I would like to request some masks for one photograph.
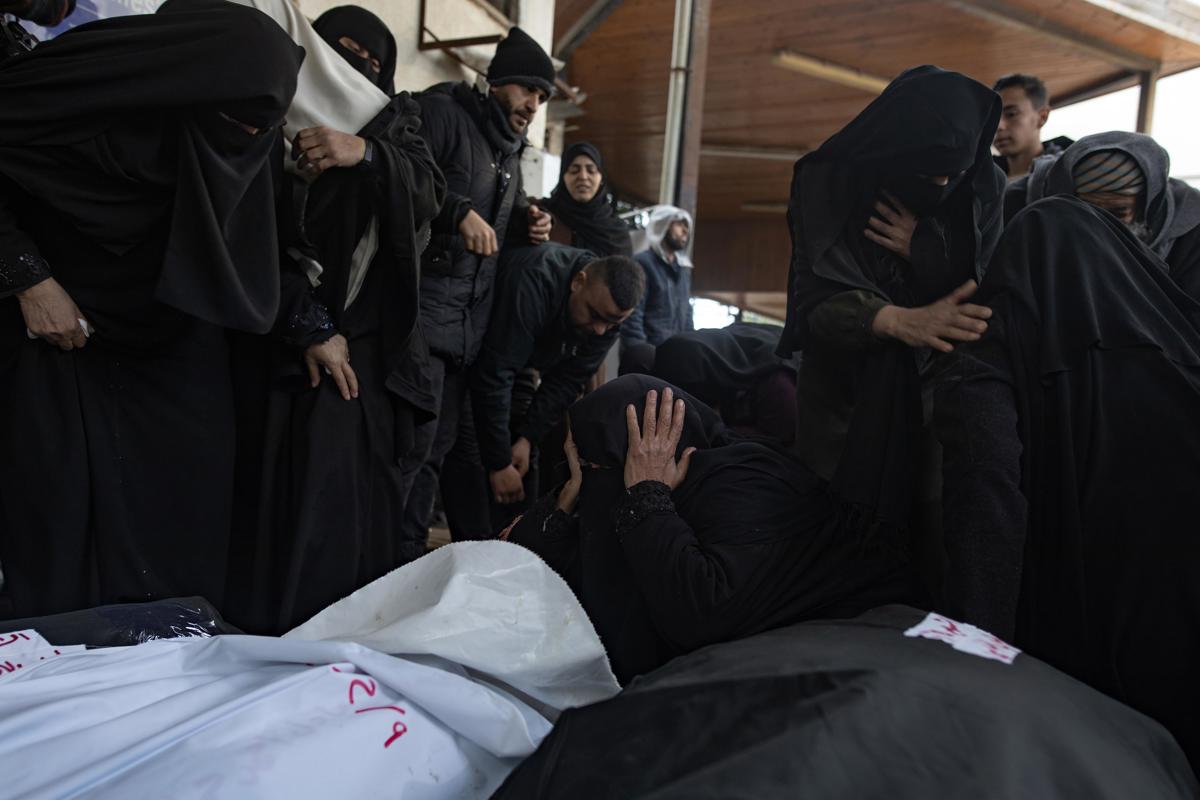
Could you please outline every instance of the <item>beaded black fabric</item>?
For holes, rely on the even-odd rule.
[[[19,254],[15,259],[0,254],[0,297],[6,296],[15,292],[21,291],[52,276],[47,262],[38,255],[31,253]]]
[[[652,514],[661,512],[676,513],[671,497],[671,490],[667,485],[657,481],[643,481],[628,489],[618,503],[615,515],[615,528],[618,538],[622,537],[628,531],[638,526],[644,519]]]

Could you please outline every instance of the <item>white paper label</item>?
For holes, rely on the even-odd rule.
[[[0,684],[7,677],[45,661],[68,653],[83,651],[87,648],[83,645],[59,646],[49,646],[13,652],[0,651]]]
[[[6,657],[11,653],[33,649],[48,648],[53,646],[32,628],[8,633],[0,633],[0,657]]]
[[[932,612],[920,623],[904,632],[906,637],[918,637],[943,641],[949,644],[958,651],[1010,664],[1021,651],[992,634],[969,624],[958,622]]]

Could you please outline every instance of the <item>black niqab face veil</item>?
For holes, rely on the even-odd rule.
[[[787,217],[793,240],[787,323],[781,341],[781,355],[814,345],[809,316],[829,299],[848,291],[862,291],[896,305],[914,307],[935,301],[968,279],[980,280],[999,229],[1004,178],[991,159],[990,146],[1002,109],[998,94],[961,74],[923,65],[902,73],[858,116],[795,166]],[[847,380],[853,379],[853,411],[830,486],[854,512],[852,526],[864,532],[900,533],[911,515],[911,464],[921,420],[921,399],[916,359],[908,346],[892,340],[846,363]],[[912,237],[915,264],[868,240],[862,233],[884,189],[906,194],[934,224],[921,223]],[[925,178],[950,177],[949,186],[940,188]],[[918,245],[923,243],[929,258],[917,259]]]
[[[319,16],[313,23],[314,30],[357,71],[390,96],[394,94],[394,78],[397,56],[397,47],[394,37],[384,22],[371,12],[356,6],[340,6],[329,10]],[[381,68],[377,73],[369,61],[345,47],[339,40],[345,36],[358,43],[379,60]]]
[[[870,259],[858,234],[883,190],[890,190],[920,214],[929,214],[961,199],[973,207],[977,241],[980,233],[979,209],[996,201],[1003,191],[1003,182],[997,179],[989,147],[1002,110],[999,97],[987,87],[963,75],[923,65],[902,73],[860,114],[815,151],[797,161],[787,215],[795,243],[793,269],[836,284],[828,293],[859,288],[888,296],[867,263]],[[853,257],[827,257],[835,243],[852,228],[853,241],[846,242]],[[948,186],[937,186],[927,178],[950,177]]]
[[[103,248],[120,256],[165,229],[166,244],[156,298],[187,313],[223,327],[262,332],[272,325],[279,301],[274,182],[269,158],[279,139],[276,130],[292,98],[304,53],[273,20],[256,10],[216,0],[168,0],[157,13],[102,20],[73,29],[0,68],[0,172]]]

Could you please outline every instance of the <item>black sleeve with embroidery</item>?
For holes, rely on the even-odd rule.
[[[684,651],[736,637],[754,622],[745,618],[745,600],[759,590],[743,580],[746,575],[761,580],[764,571],[744,568],[755,561],[770,563],[771,551],[705,544],[688,522],[674,510],[667,485],[656,482],[645,482],[635,485],[618,505],[616,527],[621,548],[634,583],[646,601],[646,608],[660,636]],[[731,503],[748,495],[760,477],[749,470],[737,482],[715,489],[710,501]]]
[[[43,258],[33,240],[18,227],[16,218],[12,210],[18,199],[15,195],[18,189],[8,180],[0,180],[0,298],[5,298],[30,287],[50,277],[51,273],[49,266]]]
[[[313,296],[307,277],[285,271],[281,278],[281,307],[273,333],[284,343],[302,350],[328,340],[339,332],[328,309]]]
[[[670,495],[670,487],[658,481],[643,481],[628,489],[618,502],[615,513],[615,530],[619,539],[623,539],[625,534],[636,528],[648,517],[657,513],[675,514],[675,510]]]

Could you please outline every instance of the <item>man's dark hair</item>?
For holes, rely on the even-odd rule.
[[[1047,105],[1049,98],[1045,84],[1040,78],[1027,74],[1015,73],[1000,77],[993,87],[993,91],[998,92],[1004,89],[1018,87],[1023,89],[1035,110],[1041,109]]]
[[[625,256],[617,255],[598,259],[587,264],[585,269],[590,279],[602,279],[610,293],[615,305],[623,311],[636,307],[643,296],[646,281],[643,268],[634,260]]]

